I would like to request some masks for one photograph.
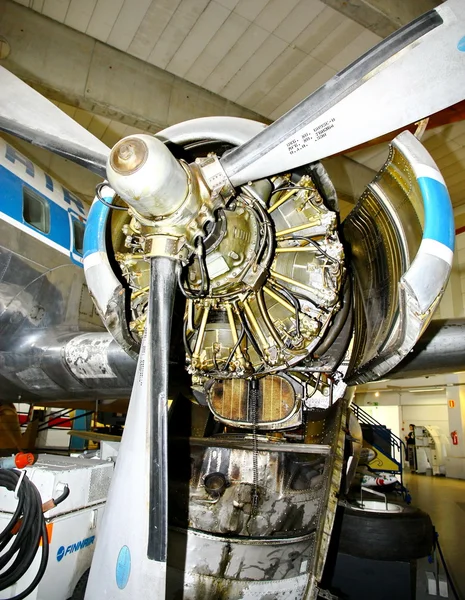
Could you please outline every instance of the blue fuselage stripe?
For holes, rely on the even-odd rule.
[[[430,177],[418,177],[418,183],[424,200],[425,216],[425,225],[423,238],[432,239],[443,244],[453,251],[455,238],[455,231],[453,211],[448,191],[444,184]]]
[[[60,206],[42,193],[6,168],[0,165],[0,211],[23,226],[28,228],[36,237],[39,236],[45,244],[52,242],[61,247],[75,264],[82,266],[81,262],[75,261],[71,255],[70,249],[71,245],[71,238],[69,212],[75,213],[72,210],[68,211]],[[23,186],[28,187],[45,200],[49,206],[50,216],[50,231],[47,233],[42,232],[25,221],[23,217]]]

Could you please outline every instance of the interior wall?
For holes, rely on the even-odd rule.
[[[387,406],[379,405],[377,406],[364,406],[363,410],[369,414],[380,423],[390,429],[392,433],[401,438],[400,421],[400,406]]]
[[[430,425],[438,427],[440,431],[444,436],[448,436],[448,430],[449,426],[448,421],[448,408],[446,404],[441,404],[437,405],[425,405],[421,406],[415,405],[401,406],[402,429],[403,427],[402,437],[406,436],[409,430],[409,424],[412,423],[418,426],[425,426]]]
[[[356,393],[355,402],[381,423],[389,428],[403,440],[408,433],[410,423],[423,426],[430,425],[438,427],[441,434],[449,439],[450,427],[446,391],[439,393],[416,393],[402,392],[401,394],[392,392],[380,393],[378,397],[373,393]],[[395,425],[396,409],[398,417],[397,429]]]

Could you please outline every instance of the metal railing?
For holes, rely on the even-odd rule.
[[[372,427],[374,432],[388,444],[390,449],[390,457],[399,467],[399,472],[402,479],[403,461],[407,454],[405,443],[400,438],[365,411],[358,404],[352,404],[351,407],[358,421],[362,424],[368,425]]]

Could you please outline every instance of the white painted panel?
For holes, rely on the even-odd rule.
[[[347,156],[360,163],[371,168],[375,171],[377,171],[383,166],[388,156],[389,151],[387,143],[369,147],[349,153],[347,153]]]
[[[403,432],[404,438],[409,430],[409,424],[413,424],[417,426],[425,426],[430,425],[438,427],[443,435],[448,435],[448,408],[445,402],[445,391],[444,393],[444,404],[438,405],[430,405],[402,406],[401,409]],[[442,398],[437,401],[441,402]]]
[[[147,60],[162,33],[165,29],[181,1],[182,0],[153,0],[127,51],[131,54],[143,60]]]
[[[437,127],[433,130],[437,137],[447,140],[452,140],[457,141],[458,137],[465,133],[465,121],[458,122]]]
[[[258,50],[254,53],[244,65],[225,87],[222,91],[222,95],[227,98],[234,101],[253,84],[256,79],[287,47],[287,43],[271,34],[265,40]]]
[[[268,32],[252,23],[249,27],[211,74],[204,82],[204,87],[213,92],[220,93],[225,86],[238,71],[257,50],[268,36]]]
[[[76,107],[71,106],[67,104],[59,102],[58,106],[63,112],[72,118],[74,118],[76,111]]]
[[[135,3],[134,0],[124,0],[123,6],[115,22],[107,41],[108,44],[121,50],[126,52],[133,39],[151,4],[152,0],[139,0]]]
[[[45,0],[33,0],[32,5],[33,10],[37,11],[38,12],[42,12],[43,7],[44,3]],[[31,5],[30,4],[30,0],[23,0],[23,3],[27,6]]]
[[[119,140],[125,136],[125,132],[127,128],[125,124],[112,120],[109,124],[102,138],[102,142],[106,144],[110,148],[114,146]]]
[[[128,125],[125,129],[123,133],[122,137],[125,137],[136,134],[145,133],[144,131],[138,128]]]
[[[88,129],[91,133],[99,139],[102,139],[111,121],[110,119],[94,114],[89,124]]]
[[[335,75],[335,71],[324,64],[321,69],[284,102],[270,115],[270,119],[276,119],[281,116],[320,87],[334,75]]]
[[[262,72],[242,95],[236,100],[239,104],[255,110],[257,105],[269,94],[271,94],[290,72],[306,58],[306,55],[299,49],[288,46],[280,56],[276,58],[270,66]],[[280,96],[278,95],[277,105],[282,101]]]
[[[45,0],[42,11],[43,14],[55,20],[60,22],[64,22],[68,7],[70,3],[70,0]]]
[[[456,251],[458,252],[459,256],[458,255],[459,264],[461,265],[465,264],[465,233],[457,234],[455,239],[456,245]]]
[[[441,172],[446,181],[449,181],[449,178],[454,177],[460,174],[465,174],[464,163],[464,158],[454,163],[447,167],[441,168]]]
[[[270,0],[267,5],[256,18],[255,23],[270,32],[273,32],[280,24],[292,11],[298,3],[298,0],[287,0],[283,2],[283,0]]]
[[[71,0],[65,20],[65,24],[81,32],[86,32],[88,26],[97,2],[97,0]]]
[[[231,13],[231,11],[213,0],[208,5],[188,34],[179,48],[167,66],[167,70],[181,77],[185,77],[188,72],[196,60],[208,44],[215,34],[221,27]]]
[[[465,121],[460,121],[449,125],[451,135],[450,136],[452,140],[453,138],[456,142],[457,141],[457,137],[462,135],[465,134]]]
[[[18,3],[24,6],[29,7],[29,0],[14,0]]]
[[[85,128],[87,129],[92,119],[93,115],[89,112],[82,109],[77,108],[75,113],[74,118],[77,122]]]
[[[379,405],[377,406],[363,406],[363,410],[370,415],[382,425],[383,425],[398,437],[401,437],[400,424],[400,406],[387,406]]]
[[[312,56],[329,66],[333,58],[343,52],[354,39],[363,32],[363,27],[360,25],[348,19],[344,19],[344,21],[333,30],[325,36],[324,40],[321,40],[317,47],[311,51]],[[335,71],[339,70],[333,67]]]
[[[306,82],[310,78],[314,76],[324,65],[310,56],[305,56],[280,82],[272,87],[270,91],[255,107],[258,112],[267,116],[271,115],[275,109],[279,106]]]
[[[455,123],[453,128],[450,133],[449,139],[462,146],[464,146],[465,144],[465,132],[459,130],[459,125],[460,127],[461,123]]]
[[[438,161],[438,165],[441,171],[445,175],[453,175],[459,172],[464,170],[465,166],[465,147],[460,147],[460,148],[442,158]]]
[[[305,53],[310,54],[320,44],[326,40],[327,36],[334,32],[334,31],[342,22],[351,20],[329,7],[325,7],[311,22],[294,41],[294,45],[304,51]]]
[[[240,0],[237,4],[234,10],[238,14],[242,16],[250,21],[254,20],[266,6],[269,0]]]
[[[236,6],[238,4],[239,0],[218,0],[218,3],[232,11]]]
[[[447,138],[445,138],[442,131],[437,133],[436,133],[423,142],[423,144],[431,154],[436,149],[442,146],[445,142]]]
[[[443,143],[432,151],[431,153],[434,159],[439,165],[439,161],[447,156],[451,153],[457,151],[461,146],[452,140],[443,140]]]
[[[294,41],[315,18],[324,10],[325,6],[323,3],[318,0],[300,0],[296,7],[284,18],[274,31],[275,35],[290,43]]]
[[[446,180],[446,184],[448,188],[452,189],[455,185],[460,183],[461,184],[464,180],[465,182],[465,171],[460,171],[462,172],[455,173],[455,175],[447,175],[443,178]]]
[[[164,69],[168,64],[208,4],[208,0],[182,0],[170,21],[166,27],[148,58],[150,63]]]
[[[350,42],[343,47],[341,51],[328,62],[328,66],[340,71],[373,47],[381,41],[381,37],[366,29],[365,29]]]
[[[124,0],[98,0],[86,32],[90,36],[95,38],[101,41],[106,42],[123,5]]]
[[[201,86],[220,62],[237,42],[250,25],[250,21],[239,15],[233,11],[215,34],[209,43],[197,59],[187,74],[186,79]]]

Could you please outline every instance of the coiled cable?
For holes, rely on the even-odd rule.
[[[46,570],[49,553],[49,545],[45,520],[42,509],[42,499],[35,485],[30,481],[25,473],[14,469],[0,469],[0,486],[4,487],[11,491],[17,490],[18,503],[15,512],[7,526],[0,534],[0,572],[0,591],[11,586],[23,577],[31,565],[41,545],[42,545],[42,553],[38,572],[28,587],[10,600],[21,600],[27,597],[39,584]],[[3,570],[11,562],[10,566],[4,572]]]

